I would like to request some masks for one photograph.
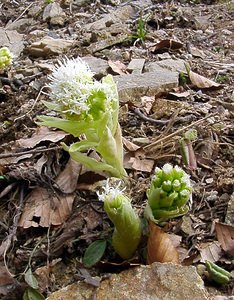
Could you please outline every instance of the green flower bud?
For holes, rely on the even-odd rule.
[[[12,59],[14,56],[7,47],[2,47],[4,48],[0,48],[0,69],[4,68],[10,64],[11,64],[12,60]]]
[[[164,220],[182,215],[188,211],[186,204],[190,198],[192,190],[190,184],[189,176],[180,168],[177,166],[173,167],[173,166],[169,164],[165,164],[162,169],[156,168],[154,176],[152,180],[151,185],[147,192],[148,204],[146,211],[146,218],[150,208],[152,213],[147,217],[153,216],[155,220],[166,221]],[[159,186],[159,182],[162,184]]]

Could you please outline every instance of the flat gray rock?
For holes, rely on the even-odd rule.
[[[84,56],[86,57],[82,57],[82,58],[89,66],[92,72],[94,72],[96,77],[99,78],[100,78],[108,74],[108,70],[109,66],[106,60],[100,59],[102,58],[98,58],[91,56]]]
[[[4,28],[0,28],[0,47],[8,47],[10,50],[15,56],[19,56],[23,50],[24,49],[23,36],[24,35],[20,34],[15,30],[5,30]]]
[[[158,67],[164,68],[164,69],[179,73],[182,72],[186,72],[185,63],[186,63],[184,60],[180,59],[163,59],[165,60],[160,60],[162,61],[148,63],[146,67],[145,65],[145,70],[149,72],[153,72],[158,69]]]
[[[124,102],[131,101],[140,102],[140,97],[145,96],[151,96],[163,91],[170,90],[178,86],[179,77],[177,72],[173,72],[159,67],[153,72],[149,72],[140,74],[131,74],[119,76],[115,76],[114,78],[117,83],[120,100]]]

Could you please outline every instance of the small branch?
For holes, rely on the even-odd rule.
[[[139,116],[142,120],[147,121],[151,123],[162,125],[165,125],[169,123],[169,121],[167,120],[159,120],[148,117],[143,114],[139,108],[135,108],[134,110],[133,108],[134,113]]]
[[[16,157],[28,154],[42,153],[44,152],[56,150],[61,149],[63,149],[59,146],[57,146],[55,147],[39,149],[35,149],[27,151],[18,152],[14,153],[8,153],[0,154],[0,159],[4,158],[15,157]]]
[[[161,143],[177,135],[182,133],[183,131],[195,126],[207,119],[216,115],[217,114],[211,114],[199,120],[194,122],[187,126],[185,126],[173,133],[163,137],[164,138],[159,139],[152,143],[148,145],[143,148],[145,151],[149,149],[153,150],[152,149],[152,148],[160,143]]]

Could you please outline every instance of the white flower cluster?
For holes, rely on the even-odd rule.
[[[114,186],[110,186],[109,181],[109,177],[106,181],[106,186],[103,187],[103,192],[101,193],[97,191],[97,195],[99,199],[99,200],[104,202],[107,196],[109,201],[110,201],[114,200],[117,196],[123,193],[126,188],[124,188],[120,189],[122,182],[120,179],[118,182],[116,182]]]
[[[111,88],[105,83],[99,82],[93,79],[93,73],[90,69],[88,65],[79,57],[75,59],[71,59],[65,58],[62,62],[61,60],[55,70],[49,78],[51,82],[48,86],[50,87],[51,91],[50,97],[55,104],[59,105],[59,111],[66,114],[67,113],[79,115],[84,114],[89,114],[89,111],[92,107],[92,101],[96,103],[99,99],[96,98],[99,97],[106,103],[101,106],[106,108],[110,107],[111,101],[113,97],[113,92]]]

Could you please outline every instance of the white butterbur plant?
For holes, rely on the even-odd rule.
[[[55,70],[49,78],[51,81],[49,85],[51,92],[50,97],[51,101],[43,101],[48,108],[57,112],[61,117],[39,116],[39,125],[55,127],[71,134],[75,137],[85,136],[85,138],[68,146],[63,143],[63,148],[68,151],[72,158],[94,171],[104,171],[108,173],[112,176],[120,178],[126,176],[126,172],[123,167],[123,150],[121,130],[118,122],[119,102],[117,88],[112,76],[108,75],[100,82],[94,79],[93,74],[89,67],[81,58],[73,59],[66,58],[59,63]],[[93,148],[100,156],[100,161],[88,156],[83,152]]]

